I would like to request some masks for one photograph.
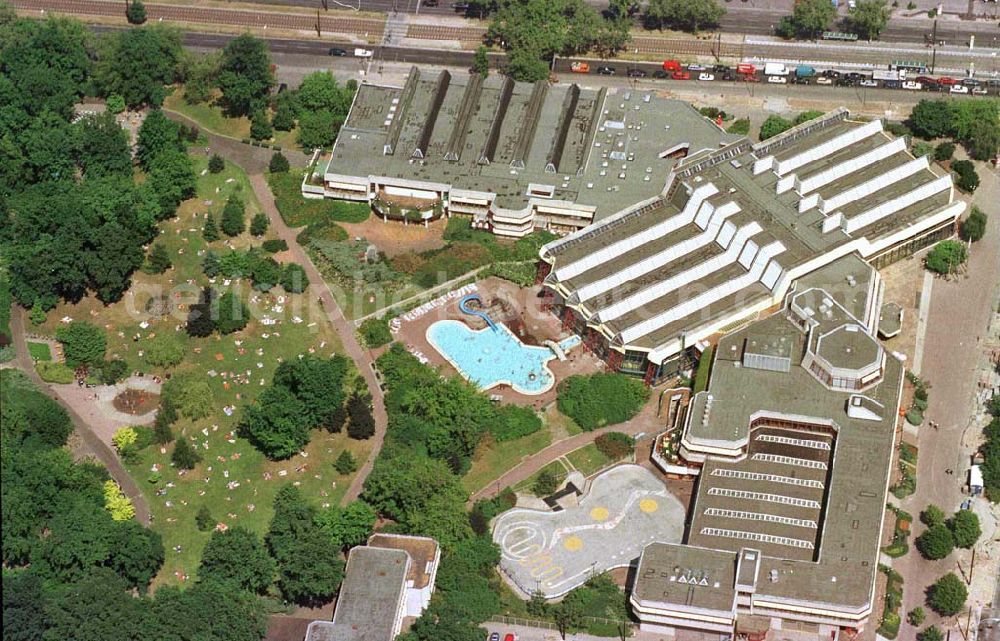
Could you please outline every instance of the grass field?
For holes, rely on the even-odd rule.
[[[164,108],[183,114],[196,122],[203,128],[217,134],[242,140],[250,137],[250,119],[246,117],[229,117],[224,114],[221,108],[210,103],[190,104],[183,98],[183,88],[179,87],[176,91],[164,100]],[[277,144],[283,149],[299,149],[296,142],[297,128],[287,132],[275,130],[271,144]]]
[[[191,439],[204,459],[195,469],[183,475],[169,465],[172,446],[146,448],[128,468],[149,497],[155,528],[163,535],[167,558],[155,585],[194,581],[201,551],[210,534],[197,531],[194,518],[198,508],[207,503],[215,520],[263,534],[271,517],[273,496],[284,482],[295,482],[313,502],[335,504],[349,485],[350,477],[337,475],[331,463],[346,448],[361,462],[370,451],[370,442],[350,440],[344,435],[316,431],[304,454],[282,462],[268,462],[244,440],[232,436],[243,407],[252,402],[270,381],[279,362],[309,352],[328,356],[343,349],[324,312],[313,307],[314,298],[308,294],[290,295],[278,289],[266,294],[252,290],[247,281],[215,282],[216,288],[235,288],[248,303],[252,317],[246,329],[226,337],[188,338],[183,329],[187,306],[207,279],[201,272],[201,256],[207,246],[200,233],[206,211],[218,212],[231,192],[239,190],[247,202],[247,221],[258,208],[244,173],[230,162],[222,173],[199,175],[197,197],[182,204],[177,218],[161,223],[163,232],[157,241],[165,244],[175,266],[161,276],[135,272],[133,285],[120,302],[106,307],[91,296],[74,305],[62,304],[50,313],[39,333],[53,334],[63,315],[94,323],[108,330],[108,358],[124,358],[130,369],[163,376],[167,372],[150,366],[142,356],[145,343],[157,333],[175,333],[185,341],[185,359],[169,373],[205,378],[213,392],[212,414],[196,422],[183,418],[174,425],[174,435]],[[144,311],[147,300],[163,294],[175,304],[175,310],[165,318],[149,320]],[[227,242],[241,249],[261,241],[244,234]],[[247,377],[247,385],[223,379],[222,372]],[[207,164],[205,157],[194,156],[198,175]],[[225,239],[210,244],[219,253],[226,251]],[[236,410],[229,417],[222,408],[229,406]],[[277,324],[264,325],[264,318],[273,319]]]
[[[28,341],[27,344],[28,351],[31,357],[36,361],[48,361],[52,360],[51,348],[48,343],[40,342]]]
[[[462,479],[463,486],[471,493],[475,493],[517,465],[523,457],[531,455],[548,446],[552,441],[551,431],[547,425],[537,432],[514,440],[498,443],[488,436],[481,441],[473,458],[472,467]]]
[[[591,443],[569,453],[566,457],[573,466],[586,477],[590,476],[610,465],[614,461],[603,453],[592,443]]]

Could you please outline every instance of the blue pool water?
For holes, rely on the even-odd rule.
[[[524,345],[503,323],[498,323],[496,332],[490,329],[474,330],[458,320],[443,320],[434,323],[427,330],[426,334],[429,341],[466,379],[485,390],[502,383],[511,385],[518,392],[529,395],[540,394],[551,388],[556,378],[545,364],[556,356],[550,348]],[[573,336],[559,343],[565,350],[579,342],[579,337]]]

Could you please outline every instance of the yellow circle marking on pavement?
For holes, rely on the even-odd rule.
[[[563,544],[565,549],[572,552],[581,550],[583,546],[583,541],[579,537],[575,536],[570,536],[565,540]]]
[[[647,498],[641,500],[639,504],[640,510],[645,513],[651,513],[655,512],[658,508],[658,503],[653,499]]]
[[[594,507],[590,512],[590,516],[593,520],[598,521],[603,521],[607,519],[609,515],[609,513],[607,509],[603,507]]]

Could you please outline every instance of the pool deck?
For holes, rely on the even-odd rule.
[[[535,341],[524,341],[541,346],[545,340],[560,341],[571,334],[563,330],[557,318],[551,314],[541,310],[538,296],[540,289],[536,287],[520,288],[512,283],[496,278],[489,278],[477,282],[477,291],[488,306],[486,310],[495,321],[504,323],[513,329],[509,322],[512,318],[523,323],[525,330]],[[480,318],[465,314],[458,308],[459,298],[435,309],[412,321],[402,321],[399,332],[395,334],[395,339],[409,349],[419,351],[447,375],[460,373],[437,350],[426,337],[428,327],[439,320],[449,319],[461,321],[476,330],[486,328],[486,323]],[[567,360],[563,361],[554,358],[546,364],[555,376],[556,385],[541,394],[524,395],[507,385],[497,385],[486,393],[501,396],[503,402],[534,406],[538,410],[555,400],[558,383],[570,375],[594,373],[605,369],[604,363],[584,350],[581,346],[575,346],[567,355]],[[499,309],[489,306],[489,301],[500,299],[506,302],[512,313],[505,316]]]

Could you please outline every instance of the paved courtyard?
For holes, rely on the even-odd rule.
[[[501,548],[501,569],[526,596],[539,589],[547,598],[556,598],[582,584],[591,576],[613,568],[626,566],[639,556],[644,546],[653,541],[680,542],[684,526],[684,506],[651,471],[636,465],[621,465],[593,478],[589,492],[581,498],[578,505],[556,512],[516,508],[502,514],[494,525],[493,539]]]

